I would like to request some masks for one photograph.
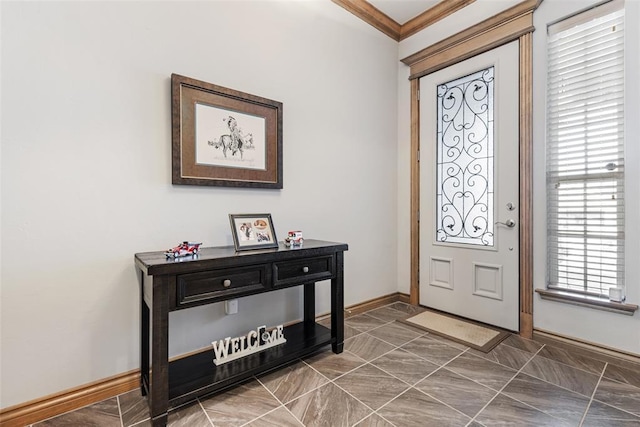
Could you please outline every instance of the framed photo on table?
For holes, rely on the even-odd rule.
[[[234,244],[236,251],[260,249],[273,248],[278,248],[278,243],[272,219],[270,214],[229,214],[229,216]]]
[[[249,187],[283,189],[282,158],[282,103],[176,74],[172,74],[172,183],[183,185]]]

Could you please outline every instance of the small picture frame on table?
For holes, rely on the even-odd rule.
[[[271,214],[229,214],[230,221],[235,250],[237,251],[261,249],[275,248],[279,247],[272,219]]]

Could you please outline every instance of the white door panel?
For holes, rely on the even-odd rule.
[[[420,304],[511,330],[518,330],[519,309],[518,202],[518,141],[519,105],[518,40],[420,78]]]

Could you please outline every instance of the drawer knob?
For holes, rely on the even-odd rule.
[[[223,281],[223,286],[226,287],[230,287],[231,285],[231,280],[227,279]]]
[[[309,268],[308,266],[304,266],[302,269],[303,273],[307,273],[309,272]]]

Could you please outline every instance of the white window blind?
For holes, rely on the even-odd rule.
[[[606,297],[611,286],[624,286],[624,123],[624,11],[622,2],[613,1],[548,27],[547,148],[547,168],[548,288]]]

